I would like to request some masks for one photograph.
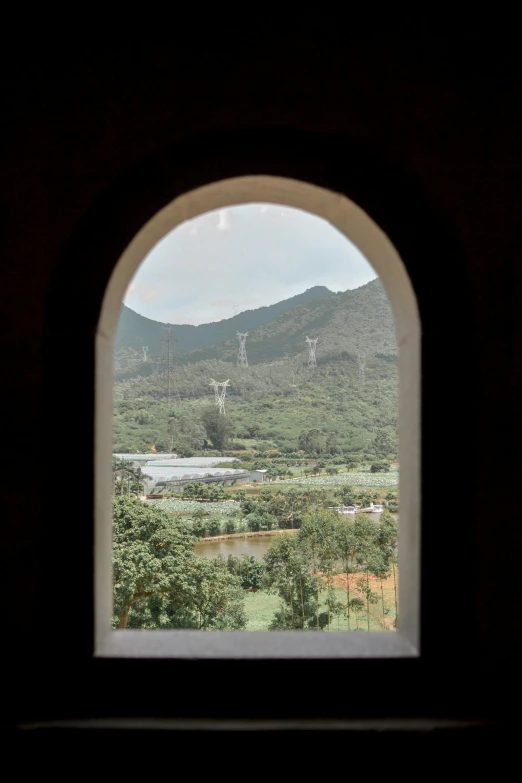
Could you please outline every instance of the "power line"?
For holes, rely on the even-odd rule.
[[[172,384],[172,363],[174,355],[174,345],[177,341],[172,335],[172,328],[169,326],[162,326],[163,332],[162,348],[163,360],[167,365],[167,374],[168,378],[167,395],[169,409],[171,404]]]

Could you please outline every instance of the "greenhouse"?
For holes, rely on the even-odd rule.
[[[210,483],[227,480],[235,480],[243,483],[249,479],[249,472],[244,470],[225,468],[206,468],[202,467],[198,468],[189,466],[161,466],[153,463],[143,467],[143,473],[150,478],[146,478],[145,481],[147,491],[154,487],[167,483],[170,485],[180,486],[185,483],[197,481],[206,483]]]

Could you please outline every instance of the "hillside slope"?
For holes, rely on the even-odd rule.
[[[176,341],[176,353],[183,353],[219,343],[240,332],[252,331],[276,319],[297,306],[333,296],[332,292],[324,286],[315,286],[300,294],[272,305],[252,310],[247,310],[231,318],[213,323],[198,325],[176,325],[164,324],[140,315],[124,305],[122,306],[115,339],[115,349],[130,348],[139,350],[143,344],[148,346],[151,355],[160,354],[163,334],[162,326],[171,326],[173,337]]]
[[[307,351],[306,336],[317,339],[317,362],[323,357],[338,355],[345,351],[355,356],[359,351],[365,352],[368,357],[380,354],[393,358],[397,352],[393,314],[386,294],[379,279],[375,279],[360,288],[337,293],[310,302],[299,304],[283,314],[249,333],[246,346],[249,363],[253,364],[275,360],[289,354],[299,354]],[[229,339],[218,344],[190,352],[179,358],[182,364],[209,359],[220,359],[224,361],[233,361],[237,355],[237,340],[234,332]]]
[[[297,448],[300,432],[316,427],[345,453],[359,453],[370,449],[377,429],[385,429],[395,444],[397,421],[397,350],[392,311],[380,281],[375,279],[361,288],[319,298],[296,306],[250,332],[247,339],[248,369],[237,365],[238,343],[230,319],[225,324],[231,339],[176,356],[169,375],[164,362],[143,361],[140,351],[130,348],[119,349],[116,354],[114,398],[114,446],[116,451],[147,450],[151,445],[168,452],[181,449],[172,420],[180,417],[197,431],[202,426],[204,411],[215,406],[210,379],[228,380],[226,419],[231,437],[243,438],[255,430],[258,437],[277,444],[278,448],[291,451]],[[308,370],[306,336],[317,339],[317,371],[312,373]],[[361,373],[359,352],[366,355],[365,370]]]

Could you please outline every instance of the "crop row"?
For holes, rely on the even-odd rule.
[[[296,477],[279,482],[285,484],[313,486],[339,486],[348,485],[356,487],[398,487],[399,477],[398,472],[382,473],[351,473],[338,474],[330,476],[302,477]]]
[[[211,502],[200,502],[193,500],[169,499],[149,501],[153,503],[163,510],[169,512],[187,512],[192,513],[198,510],[202,510],[208,513],[217,514],[224,516],[234,514],[238,512],[240,507],[239,503],[235,501]]]

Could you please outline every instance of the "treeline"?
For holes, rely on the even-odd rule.
[[[290,487],[283,492],[279,491],[273,492],[267,487],[262,488],[258,497],[250,497],[241,489],[232,496],[216,489],[216,494],[211,497],[207,494],[208,485],[195,483],[184,488],[185,497],[211,500],[235,499],[238,503],[238,513],[220,516],[218,503],[215,512],[208,512],[205,508],[197,509],[190,514],[193,533],[198,537],[217,536],[223,534],[270,531],[277,529],[299,529],[306,513],[314,513],[329,506],[344,505],[354,505],[365,507],[380,497],[378,491],[356,490],[350,485],[325,489],[321,487],[307,488]],[[389,491],[386,496],[389,511],[395,512],[398,508],[396,491]],[[178,512],[181,517],[187,517],[183,512]]]

